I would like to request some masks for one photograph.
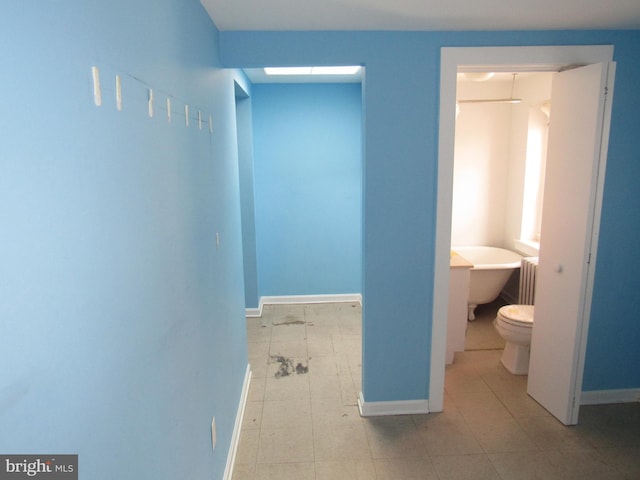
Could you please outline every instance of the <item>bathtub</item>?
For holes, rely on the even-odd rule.
[[[475,320],[474,310],[478,305],[492,302],[498,297],[514,270],[520,267],[522,256],[509,250],[494,247],[478,246],[466,246],[462,247],[452,247],[452,250],[474,265],[470,272],[470,288],[468,302],[468,320]]]

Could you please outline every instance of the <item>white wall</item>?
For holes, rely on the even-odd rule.
[[[527,127],[530,109],[550,97],[550,74],[522,75],[517,78],[513,96],[525,100],[520,104],[481,103],[477,104],[461,103],[456,123],[455,157],[452,216],[452,245],[487,245],[514,248],[513,240],[520,235],[522,201],[527,134]],[[507,98],[511,96],[512,81],[509,75],[503,79],[481,82],[458,80],[457,95],[458,100],[484,98]]]

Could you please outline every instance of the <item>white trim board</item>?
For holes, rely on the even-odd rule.
[[[240,435],[250,386],[252,373],[249,364],[247,364],[245,375],[235,422],[230,445],[227,457],[227,461],[223,478],[225,480],[231,480],[234,468],[236,456],[240,440]]]
[[[618,389],[614,390],[584,391],[581,394],[580,405],[594,405],[620,403],[631,403],[640,401],[640,389]]]
[[[261,296],[258,308],[249,308],[245,310],[247,317],[261,317],[264,305],[287,304],[306,304],[329,303],[344,303],[353,302],[362,303],[362,295],[357,293],[352,294],[332,294],[310,295],[298,295],[276,296]]]
[[[428,400],[411,400],[391,401],[369,402],[365,402],[362,391],[360,392],[358,402],[359,412],[362,417],[381,416],[415,414],[424,414],[429,413],[429,404]]]

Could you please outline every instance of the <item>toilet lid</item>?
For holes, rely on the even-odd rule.
[[[530,305],[507,305],[499,308],[498,315],[506,322],[514,325],[533,326],[534,310],[534,306]]]

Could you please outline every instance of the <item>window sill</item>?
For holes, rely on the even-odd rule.
[[[514,239],[514,246],[515,250],[524,255],[529,256],[538,256],[539,254],[540,244],[536,242],[523,240],[519,239]]]

